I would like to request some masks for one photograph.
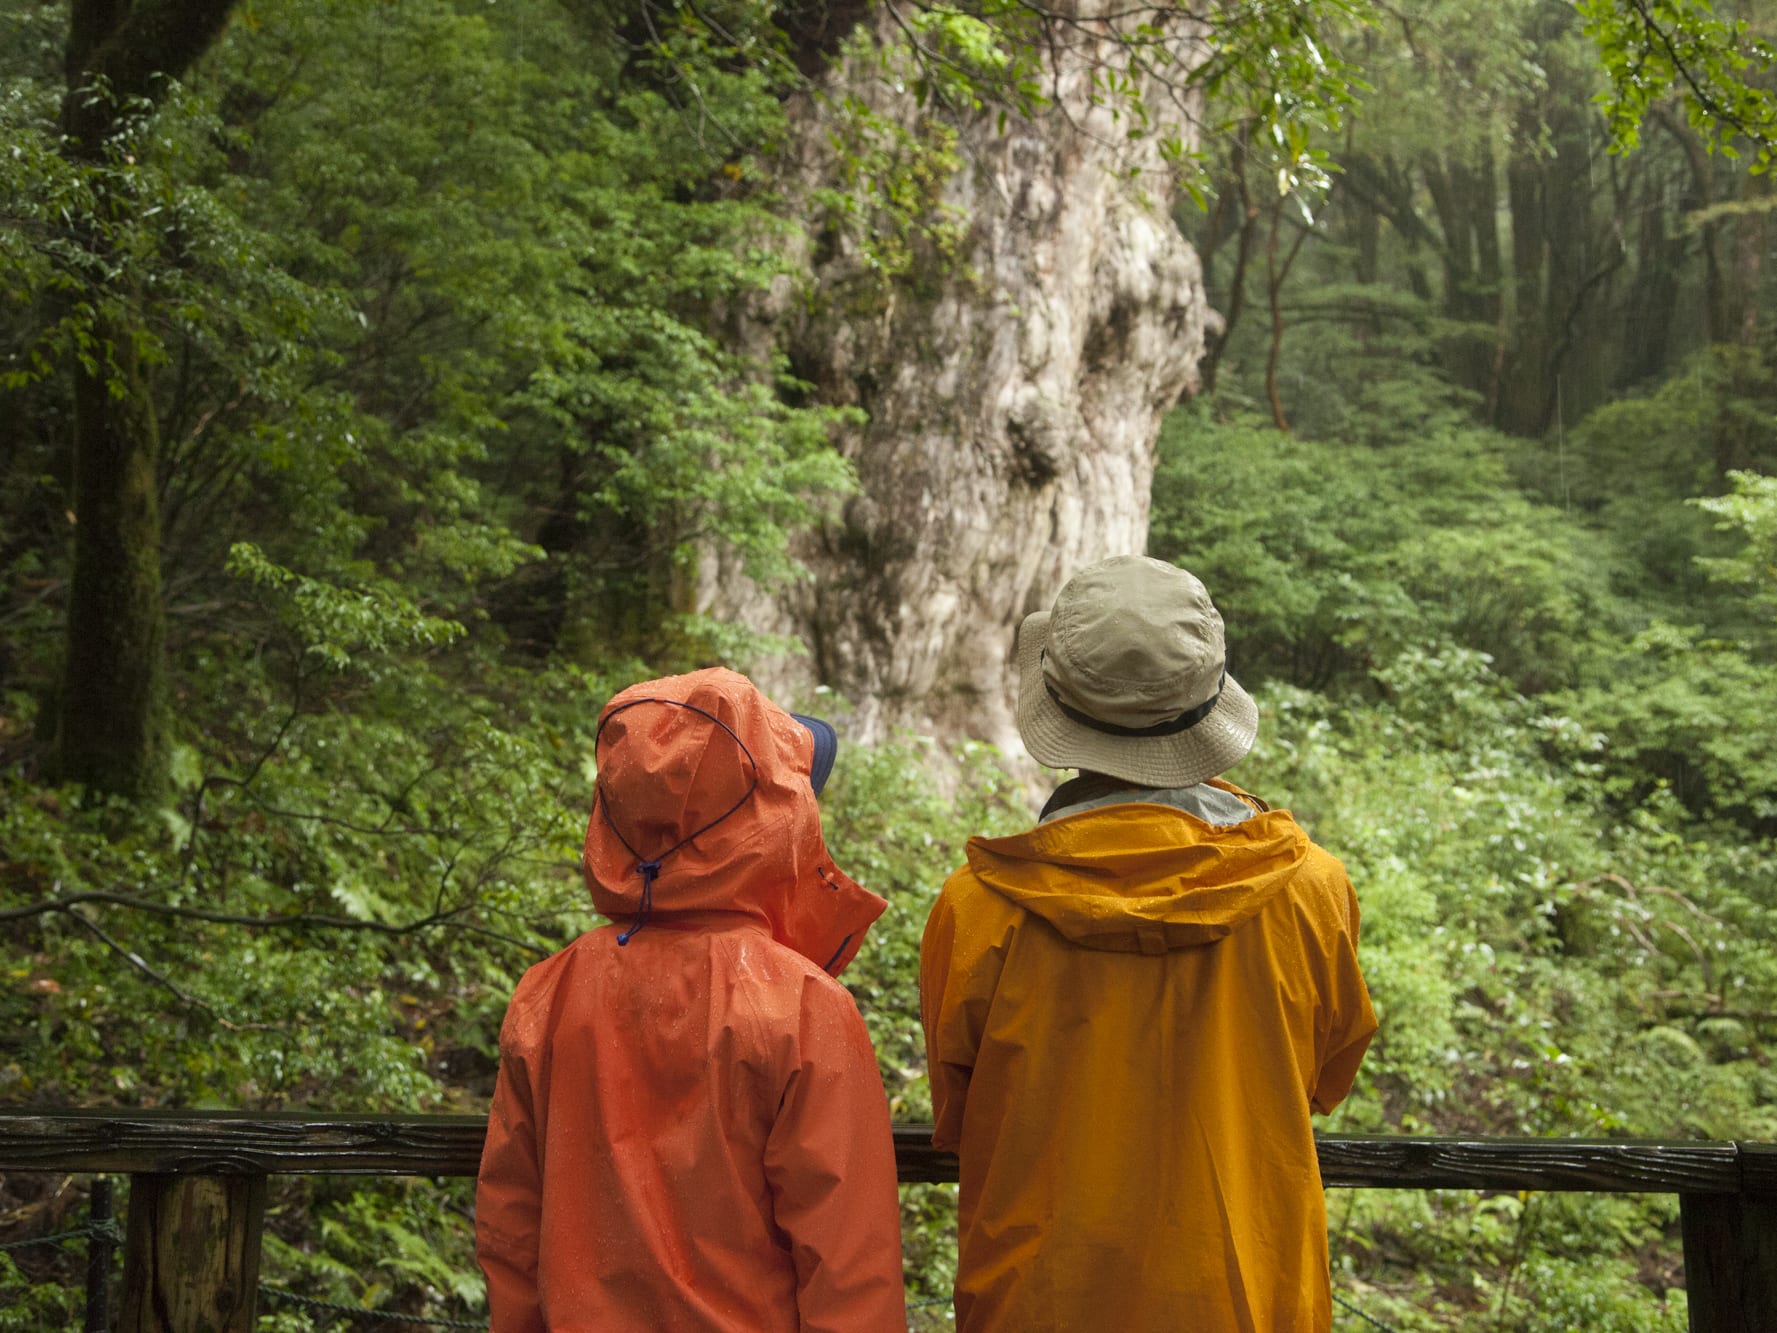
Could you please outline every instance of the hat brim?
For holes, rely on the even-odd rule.
[[[1041,655],[1048,639],[1050,612],[1035,612],[1024,619],[1018,635],[1019,695],[1016,721],[1027,752],[1040,763],[1056,768],[1074,768],[1110,775],[1139,785],[1166,788],[1194,785],[1225,772],[1249,752],[1257,735],[1257,705],[1231,675],[1226,677],[1216,707],[1198,724],[1170,736],[1128,737],[1099,732],[1064,715],[1045,687]]]

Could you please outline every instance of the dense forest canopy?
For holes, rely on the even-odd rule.
[[[812,377],[794,342],[759,335],[764,311],[916,311],[969,285],[1002,321],[948,184],[984,168],[974,144],[1047,114],[1153,146],[1140,189],[1201,259],[1197,384],[1151,450],[1149,552],[1199,573],[1227,613],[1233,666],[1263,707],[1260,745],[1233,777],[1297,815],[1347,862],[1365,909],[1364,953],[1383,1029],[1332,1129],[1777,1138],[1777,854],[1777,376],[1773,365],[1768,17],[1699,0],[1233,3],[1142,11],[1106,34],[1083,7],[632,5],[583,0],[140,0],[133,6],[0,0],[0,371],[9,446],[0,457],[0,1099],[11,1105],[483,1110],[502,1010],[518,974],[592,922],[575,863],[590,786],[591,720],[615,688],[648,674],[804,652],[824,670],[834,643],[787,643],[697,593],[712,563],[766,588],[805,586],[807,541],[880,565],[842,517],[880,461],[848,452],[878,399]],[[1354,1328],[1647,1330],[1685,1327],[1675,1200],[1356,1192],[1333,1198],[1335,1286]],[[871,1026],[896,1117],[928,1114],[913,976],[925,909],[968,835],[1027,823],[1029,767],[976,742],[915,734],[843,750],[824,808],[835,854],[892,905],[847,980]],[[275,1181],[265,1269],[279,1288],[398,1314],[472,1316],[480,1301],[461,1184]],[[940,1325],[954,1254],[948,1191],[905,1191],[907,1273],[919,1321]],[[77,1306],[69,1255],[0,1252],[0,1329],[56,1326]],[[79,1190],[19,1176],[0,1181],[0,1241],[51,1231]],[[1067,461],[1026,439],[1017,484],[1041,493]],[[817,189],[783,164],[811,141],[826,145]],[[842,718],[866,702],[829,694],[782,700]],[[891,558],[918,562],[929,530],[906,522]],[[310,1315],[268,1302],[268,1325],[306,1330]]]

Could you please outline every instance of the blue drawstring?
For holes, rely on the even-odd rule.
[[[643,880],[639,909],[630,927],[617,936],[617,942],[619,946],[627,945],[631,937],[643,927],[651,913],[653,883],[661,868],[661,860],[640,861],[635,868],[642,874]]]

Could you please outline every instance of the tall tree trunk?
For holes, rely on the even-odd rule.
[[[1654,123],[1665,129],[1682,156],[1686,169],[1683,181],[1678,184],[1674,223],[1681,234],[1693,235],[1702,262],[1701,341],[1706,345],[1724,340],[1722,330],[1731,323],[1721,255],[1723,245],[1724,221],[1714,213],[1719,194],[1716,177],[1717,158],[1710,154],[1697,131],[1684,119],[1676,106],[1660,103],[1653,110]],[[1680,347],[1675,354],[1681,356],[1692,347]]]
[[[1730,342],[1742,323],[1737,306],[1739,295],[1727,280],[1722,260],[1724,220],[1716,214],[1716,161],[1695,129],[1671,105],[1659,104],[1653,110],[1655,122],[1666,129],[1683,153],[1689,169],[1691,189],[1681,200],[1681,211],[1701,216],[1697,228],[1704,263],[1706,338],[1709,343]]]
[[[1362,151],[1353,151],[1342,164],[1347,196],[1354,198],[1377,219],[1386,218],[1406,249],[1401,261],[1404,267],[1410,291],[1422,301],[1431,302],[1432,286],[1421,257],[1424,250],[1438,248],[1439,241],[1417,210],[1413,183],[1408,173],[1391,159],[1374,157]]]
[[[1752,207],[1736,220],[1735,270],[1733,286],[1742,304],[1738,319],[1733,327],[1724,330],[1733,341],[1745,347],[1755,347],[1759,343],[1762,260],[1768,244],[1770,211],[1765,205],[1771,200],[1771,189],[1768,175],[1744,175],[1743,200]]]
[[[1601,217],[1594,190],[1604,143],[1592,130],[1595,112],[1585,97],[1590,70],[1564,62],[1560,40],[1574,22],[1568,10],[1552,11],[1547,34],[1549,90],[1541,105],[1523,104],[1507,174],[1512,243],[1514,301],[1510,347],[1503,368],[1495,425],[1510,433],[1535,438],[1555,423],[1558,401],[1563,414],[1573,420],[1597,403],[1608,380],[1606,356],[1584,354],[1588,330],[1597,326],[1614,275],[1624,266],[1625,250],[1615,217]]]
[[[1636,237],[1637,260],[1633,282],[1628,291],[1622,313],[1620,356],[1614,386],[1620,391],[1638,384],[1652,383],[1665,374],[1680,343],[1676,328],[1683,275],[1692,249],[1693,237],[1681,226],[1676,226],[1662,198],[1661,180],[1657,176],[1647,181],[1642,192],[1625,191],[1618,197],[1617,217],[1640,219]]]
[[[1511,342],[1494,422],[1501,430],[1527,437],[1540,436],[1555,419],[1558,387],[1580,328],[1605,279],[1621,264],[1621,247],[1608,238],[1602,243],[1595,225],[1591,181],[1593,152],[1585,124],[1592,111],[1572,96],[1555,93],[1544,107],[1526,106],[1507,175],[1512,241],[1514,303]],[[1564,71],[1551,65],[1551,80],[1559,80]],[[1536,147],[1546,137],[1548,149]]]
[[[1221,359],[1244,310],[1247,278],[1260,212],[1252,200],[1247,173],[1248,153],[1248,129],[1243,126],[1232,136],[1229,146],[1229,182],[1218,200],[1215,218],[1203,256],[1206,303],[1219,310],[1219,318],[1209,318],[1206,323],[1205,351],[1201,363],[1201,390],[1206,396],[1214,393]],[[1236,215],[1238,239],[1233,267],[1225,292],[1218,295],[1211,284],[1211,262],[1222,237],[1221,219],[1226,214]]]
[[[1270,341],[1265,378],[1268,400],[1272,409],[1274,426],[1285,433],[1291,429],[1283,405],[1278,378],[1282,344],[1286,328],[1282,303],[1282,292],[1290,271],[1314,227],[1306,224],[1299,228],[1286,255],[1279,261],[1278,238],[1288,200],[1280,196],[1272,206],[1266,268],[1268,305],[1270,316]]]
[[[1443,312],[1462,329],[1450,343],[1444,359],[1454,380],[1485,399],[1491,394],[1495,378],[1495,340],[1502,298],[1499,244],[1496,217],[1497,188],[1492,154],[1489,148],[1474,165],[1456,160],[1446,162],[1428,158],[1423,165],[1424,178],[1439,221],[1444,263]]]
[[[1509,207],[1512,231],[1513,317],[1499,393],[1491,423],[1507,431],[1532,436],[1540,433],[1545,407],[1556,385],[1557,368],[1551,365],[1547,321],[1554,296],[1549,286],[1550,263],[1566,262],[1566,256],[1553,255],[1550,235],[1549,172],[1528,146],[1516,149],[1507,170]]]
[[[159,515],[156,495],[158,436],[154,406],[141,362],[140,331],[133,323],[134,294],[126,275],[117,288],[86,293],[94,314],[92,356],[75,367],[73,499],[75,546],[57,732],[58,775],[96,790],[133,797],[149,797],[163,781],[165,755],[163,638]],[[159,98],[219,34],[234,0],[80,0],[73,0],[65,62],[67,85],[62,115],[67,157],[82,166],[99,167],[119,149],[124,108]],[[93,173],[93,214],[75,221],[85,246],[104,259],[128,202],[111,187],[107,173]]]
[[[1267,301],[1269,317],[1269,340],[1265,374],[1266,392],[1274,426],[1281,432],[1288,432],[1290,427],[1282,401],[1278,378],[1281,350],[1285,327],[1281,301],[1281,293],[1289,265],[1279,263],[1278,246],[1284,202],[1280,197],[1271,207],[1269,232],[1266,257]]]
[[[165,751],[162,651],[164,616],[161,594],[159,513],[156,497],[157,426],[130,331],[105,317],[94,331],[108,361],[76,368],[74,407],[74,553],[58,736],[59,775],[97,790],[130,796],[150,796],[160,784]]]

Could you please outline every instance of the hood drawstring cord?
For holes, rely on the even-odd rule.
[[[661,868],[661,860],[640,861],[636,868],[643,878],[639,909],[629,928],[617,936],[617,943],[621,946],[627,945],[631,937],[641,929],[651,915],[653,884]]]
[[[649,697],[633,700],[606,714],[600,723],[595,738],[595,754],[605,726],[618,714],[644,704],[656,704],[677,707],[704,717],[728,734],[735,741],[751,770],[749,787],[730,808],[653,859],[644,859],[616,825],[601,784],[595,788],[595,804],[603,813],[606,822],[625,849],[637,858],[635,869],[643,878],[638,910],[629,927],[617,936],[617,945],[625,947],[651,916],[654,883],[666,858],[698,837],[714,828],[739,810],[755,793],[759,784],[758,764],[750,750],[735,731],[718,717],[702,708],[679,700]]]

